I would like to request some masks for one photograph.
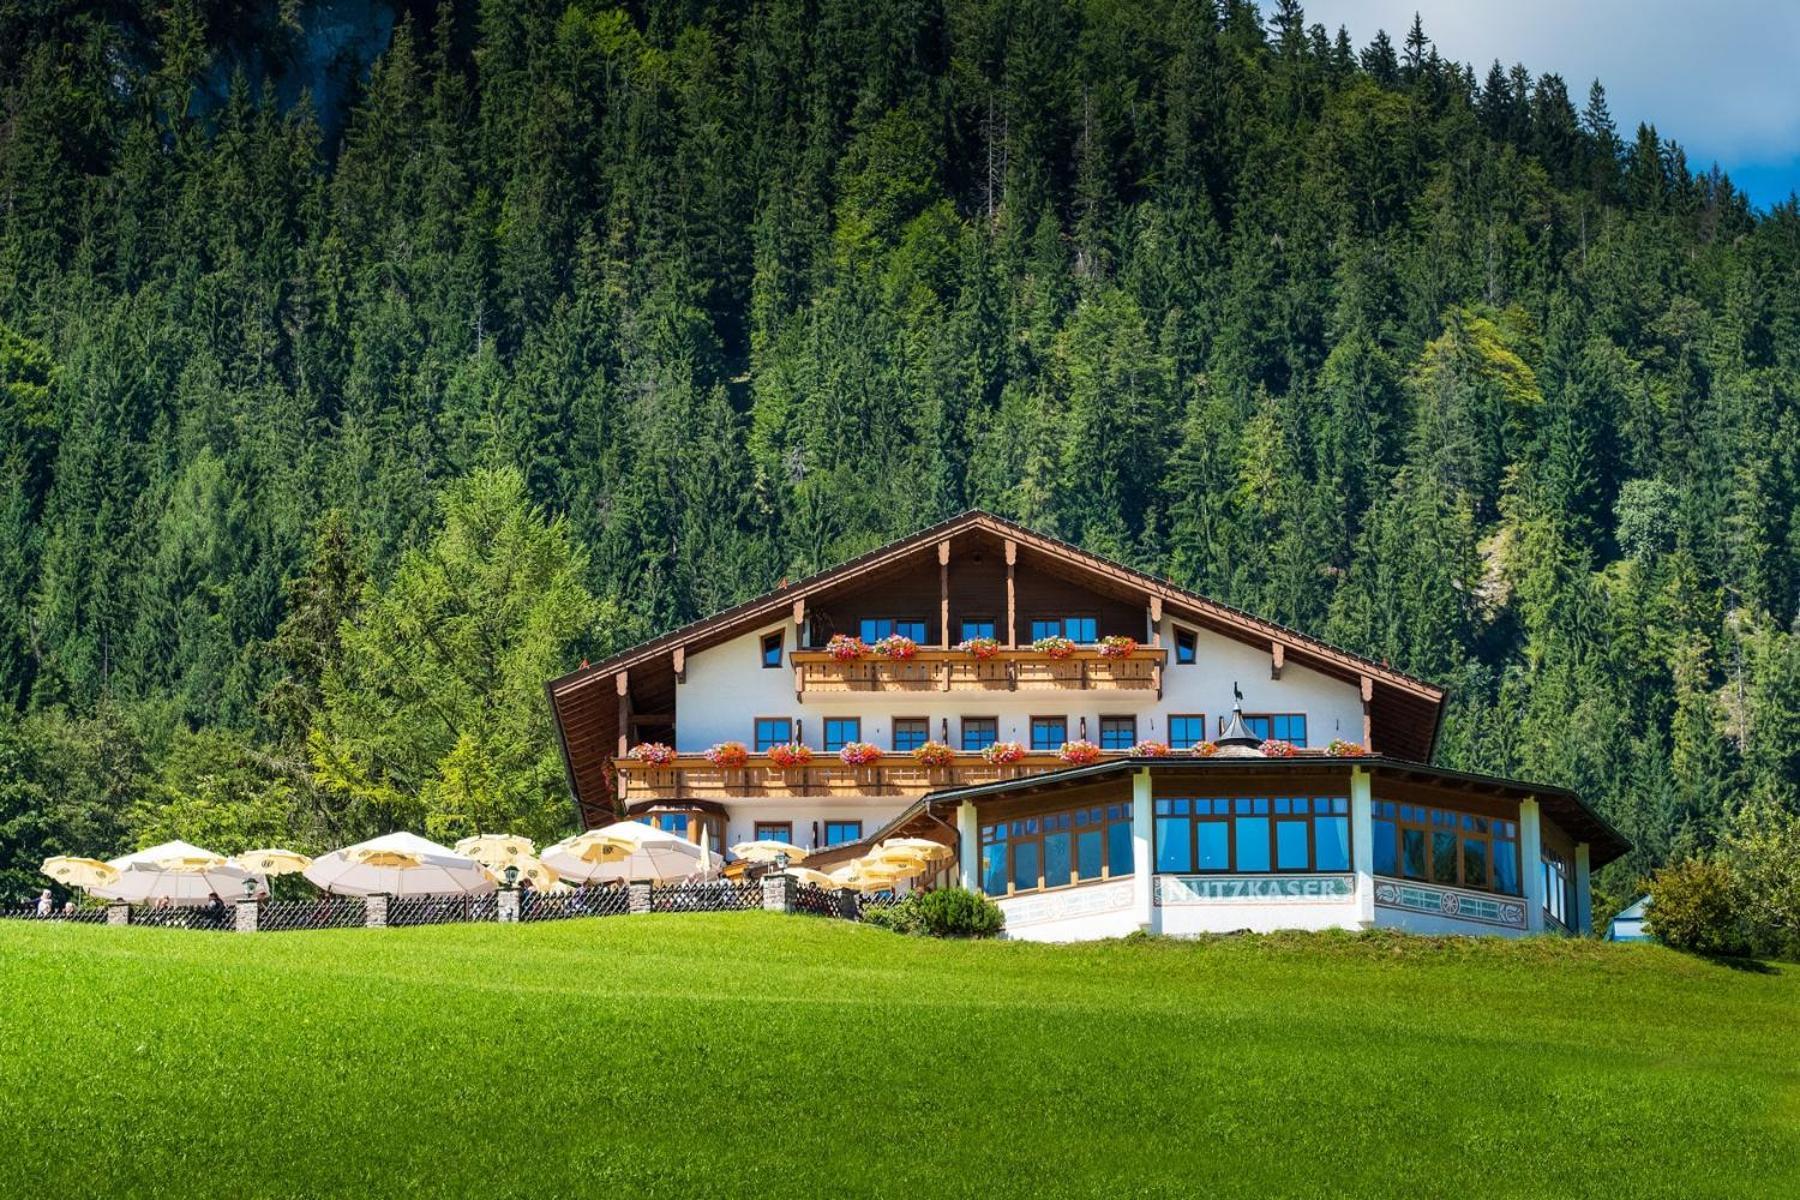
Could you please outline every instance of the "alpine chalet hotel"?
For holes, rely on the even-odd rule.
[[[1426,933],[1509,934],[1590,929],[1589,872],[1626,852],[1628,842],[1570,790],[1431,767],[1443,706],[1443,689],[985,513],[975,511],[646,643],[546,685],[583,827],[611,822],[618,812],[719,848],[767,837],[814,848],[806,864],[828,868],[891,836],[932,837],[956,850],[934,881],[980,889],[1001,904],[1009,937],[1070,940],[1153,932],[1395,927]]]

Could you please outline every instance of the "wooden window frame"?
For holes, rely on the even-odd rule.
[[[1065,628],[1067,621],[1076,620],[1093,621],[1095,628],[1095,639],[1090,642],[1078,642],[1079,645],[1096,645],[1101,635],[1099,618],[1097,612],[1071,612],[1049,613],[1039,612],[1025,617],[1025,627],[1028,635],[1033,622],[1044,621],[1057,621],[1059,634],[1041,636],[1066,636]],[[1027,637],[1027,646],[1037,638]]]
[[[1355,868],[1355,831],[1351,826],[1348,795],[1306,795],[1280,796],[1157,796],[1152,805],[1151,860],[1157,862],[1161,845],[1157,833],[1159,820],[1185,820],[1189,869],[1158,873],[1188,875],[1221,876],[1240,874],[1273,875],[1344,874]],[[1246,872],[1240,867],[1235,822],[1241,816],[1268,820],[1268,867]],[[1343,818],[1346,822],[1347,867],[1324,869],[1318,865],[1317,823],[1322,818]],[[1307,838],[1306,864],[1299,867],[1281,867],[1277,822],[1303,819]],[[1198,834],[1202,824],[1218,824],[1226,827],[1227,865],[1223,868],[1202,868]],[[1304,804],[1304,812],[1278,812],[1279,802]],[[1327,801],[1333,806],[1329,812],[1314,812],[1313,807],[1317,801]],[[1252,812],[1240,814],[1235,810],[1239,800],[1251,804]],[[1178,802],[1190,805],[1188,814],[1173,813],[1173,805]],[[1253,811],[1258,801],[1268,804],[1265,812]],[[1207,804],[1207,813],[1196,812],[1194,806]],[[1223,803],[1224,812],[1212,811],[1212,805]],[[1171,811],[1165,813],[1160,806],[1170,803]]]
[[[1189,746],[1197,745],[1208,740],[1205,733],[1206,723],[1206,713],[1171,713],[1166,715],[1165,719],[1167,726],[1167,744],[1173,749],[1185,749],[1190,747],[1177,747],[1174,742],[1173,723],[1177,720],[1198,720],[1200,727],[1200,738]]]
[[[918,723],[924,726],[925,741],[929,742],[931,738],[930,716],[909,715],[890,717],[890,747],[894,753],[910,753],[913,748],[909,747],[903,750],[898,743],[899,728],[902,723]]]
[[[1102,749],[1129,750],[1138,743],[1137,717],[1133,714],[1103,714],[1098,717],[1098,743]],[[1123,747],[1108,747],[1106,743],[1106,724],[1110,721],[1124,721],[1130,724],[1131,732],[1130,743]]]
[[[1063,734],[1063,745],[1069,741],[1069,720],[1067,714],[1035,714],[1028,716],[1027,749],[1031,751],[1058,750],[1061,746],[1049,747],[1038,747],[1036,735],[1036,726],[1039,721],[1056,721],[1061,723]]]
[[[834,753],[849,743],[863,741],[863,730],[862,715],[844,715],[824,716],[820,717],[820,749],[827,753]],[[831,723],[845,721],[854,722],[856,727],[855,736],[835,747],[831,745]]]
[[[1514,818],[1489,816],[1436,806],[1379,799],[1374,800],[1371,822],[1384,821],[1394,826],[1395,875],[1391,877],[1438,887],[1454,887],[1465,890],[1518,898],[1523,896],[1525,888],[1518,823]],[[1436,854],[1434,833],[1449,832],[1455,837],[1455,883],[1439,882],[1434,871]],[[1417,878],[1404,874],[1405,833],[1409,830],[1421,832],[1424,838],[1425,858],[1423,876]],[[1486,884],[1474,884],[1467,881],[1466,846],[1467,841],[1480,841],[1486,844]],[[1498,857],[1502,846],[1509,846],[1519,887],[1517,892],[1502,891],[1496,886]],[[1465,817],[1486,823],[1486,828],[1467,829],[1462,822]],[[1432,813],[1444,813],[1456,819],[1447,824],[1433,822]],[[1421,817],[1402,817],[1407,810],[1425,815]]]
[[[959,615],[956,619],[957,630],[960,636],[957,641],[968,640],[963,626],[972,622],[980,622],[992,626],[995,631],[987,636],[998,638],[1003,631],[1001,622],[995,618],[981,613],[965,615]]]
[[[859,819],[826,819],[821,822],[821,832],[822,848],[826,848],[861,841],[863,837],[863,821]],[[835,841],[831,840],[830,831],[833,826],[854,826],[856,831],[855,836]]]
[[[1264,735],[1266,740],[1275,738],[1274,726],[1276,717],[1289,718],[1299,718],[1308,724],[1308,742],[1310,742],[1310,728],[1309,713],[1302,711],[1283,711],[1279,712],[1246,712],[1241,714],[1247,730],[1250,722],[1259,720],[1266,722],[1268,732]],[[1229,718],[1225,716],[1218,717],[1221,735],[1225,723]]]
[[[1170,661],[1172,665],[1183,666],[1197,666],[1199,662],[1198,647],[1199,631],[1178,623],[1172,622],[1172,650]],[[1194,651],[1192,660],[1184,662],[1180,657],[1181,643],[1184,636],[1190,640]]]
[[[1135,871],[1117,875],[1111,873],[1109,851],[1112,825],[1132,825],[1130,801],[1111,800],[1065,807],[980,823],[978,831],[976,872],[978,892],[996,898],[1053,891],[1133,877]],[[1069,816],[1071,878],[1067,882],[1050,884],[1043,874],[1045,859],[1043,847],[1046,820]],[[1015,887],[1011,847],[1026,843],[1038,845],[1038,885],[1031,888]],[[1099,830],[1101,842],[1101,874],[1085,880],[1079,877],[1079,835],[1083,830]],[[987,893],[983,865],[988,850],[995,846],[1002,847],[1005,857],[1007,887],[1005,893]],[[1029,821],[1038,822],[1034,833],[1013,833],[1009,828],[1006,838],[995,838],[994,830]],[[1099,823],[1077,826],[1073,817],[1080,810],[1097,810],[1102,814]]]
[[[905,622],[916,622],[922,626],[923,636],[915,639],[922,646],[929,645],[931,641],[931,618],[923,615],[905,615],[884,614],[876,616],[858,618],[856,630],[857,636],[862,637],[862,625],[864,621],[887,621],[895,625]],[[871,642],[878,639],[863,639]]]
[[[759,660],[762,669],[779,669],[783,667],[786,644],[784,630],[778,629],[762,635],[759,641]],[[770,662],[768,652],[773,641],[777,650],[775,662]]]
[[[770,840],[781,841],[794,844],[793,821],[770,821],[758,820],[753,823],[753,840],[757,841]],[[784,831],[780,836],[774,836],[765,831],[780,830]]]
[[[969,753],[980,753],[979,749],[973,751],[969,750],[966,737],[966,729],[969,722],[987,722],[992,724],[993,728],[994,738],[990,745],[999,741],[999,721],[997,716],[979,715],[959,715],[958,741],[957,745],[960,752]]]
[[[760,748],[760,725],[765,722],[783,722],[787,728],[787,736],[780,742],[774,742],[770,745],[790,744],[795,740],[795,719],[789,716],[759,715],[752,718],[752,734],[751,741],[752,753],[767,753],[767,747]]]

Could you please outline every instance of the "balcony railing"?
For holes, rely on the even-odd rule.
[[[1017,778],[1068,766],[1053,752],[1032,752],[1013,764],[988,764],[979,753],[959,753],[950,766],[927,767],[898,751],[873,765],[847,766],[833,754],[820,753],[807,767],[781,768],[769,762],[766,756],[753,755],[744,767],[724,768],[713,765],[701,754],[683,754],[667,765],[650,767],[630,758],[614,758],[620,800],[627,802],[695,798],[877,796],[914,797],[939,789]]]
[[[821,650],[798,650],[791,653],[798,699],[808,694],[999,691],[1125,690],[1149,692],[1160,698],[1167,650],[1159,647],[1140,647],[1126,658],[1103,656],[1097,649],[1083,648],[1061,659],[1033,649],[1002,649],[989,659],[978,659],[963,650],[923,649],[904,661],[873,656],[844,662]]]

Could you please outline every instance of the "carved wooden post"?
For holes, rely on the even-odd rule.
[[[617,716],[618,724],[618,753],[621,758],[629,752],[630,720],[630,704],[628,672],[621,669],[615,676],[615,683],[618,700]]]
[[[938,557],[940,568],[940,644],[942,649],[948,650],[951,646],[950,625],[950,608],[948,570],[950,558],[950,542],[946,539],[938,543]]]
[[[1006,645],[1008,649],[1016,648],[1016,597],[1015,570],[1017,555],[1017,543],[1009,538],[1004,545],[1004,554],[1006,566]]]
[[[1371,710],[1373,686],[1371,677],[1364,675],[1360,677],[1360,689],[1363,711],[1363,723],[1362,738],[1364,749],[1372,753],[1375,749],[1372,743],[1372,715]]]

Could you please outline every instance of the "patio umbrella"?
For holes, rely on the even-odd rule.
[[[90,891],[97,887],[117,881],[119,872],[107,863],[91,858],[58,855],[47,858],[40,867],[41,873],[66,886]]]
[[[879,843],[876,849],[877,855],[892,850],[903,850],[914,855],[927,863],[945,861],[955,856],[951,847],[940,842],[922,838],[892,838]]]
[[[797,883],[810,885],[829,890],[834,890],[844,886],[828,874],[814,869],[805,867],[789,866],[780,873],[796,878]]]
[[[284,875],[302,872],[312,863],[312,859],[299,853],[283,849],[268,848],[241,852],[230,860],[243,869],[266,875]]]
[[[602,864],[620,862],[630,857],[637,845],[633,840],[608,834],[601,830],[589,830],[562,840],[545,849],[538,859],[562,878],[575,883],[587,882]]]
[[[738,844],[731,847],[732,853],[739,858],[754,863],[774,862],[783,857],[790,863],[799,863],[807,857],[808,852],[805,848],[783,841],[765,839]]]
[[[829,874],[835,887],[867,892],[889,890],[903,877],[898,871],[889,869],[883,865],[872,864],[864,860],[857,860]]]
[[[518,873],[516,878],[518,882],[528,881],[535,890],[542,892],[553,890],[560,882],[557,873],[537,858],[529,856],[521,856],[507,865],[514,867]],[[504,867],[500,871],[504,879]]]
[[[260,873],[244,869],[224,857],[178,839],[108,861],[119,873],[117,880],[89,889],[93,895],[139,903],[165,899],[177,906],[205,905],[213,895],[232,900],[242,893],[246,879],[266,887],[266,881]]]
[[[461,839],[453,846],[456,853],[472,858],[498,873],[507,866],[537,861],[535,844],[529,838],[506,834],[483,834]]]
[[[309,881],[333,894],[356,895],[385,894],[396,897],[431,895],[489,894],[498,889],[493,875],[479,862],[411,833],[399,831],[342,849],[317,859],[302,872]]]
[[[562,850],[562,843],[548,849],[542,857],[545,864],[571,882],[592,882],[600,880],[646,880],[657,882],[682,880],[722,866],[722,857],[681,836],[637,822],[620,822],[593,832],[602,837],[624,842],[630,847],[628,855],[610,862],[590,863]]]

